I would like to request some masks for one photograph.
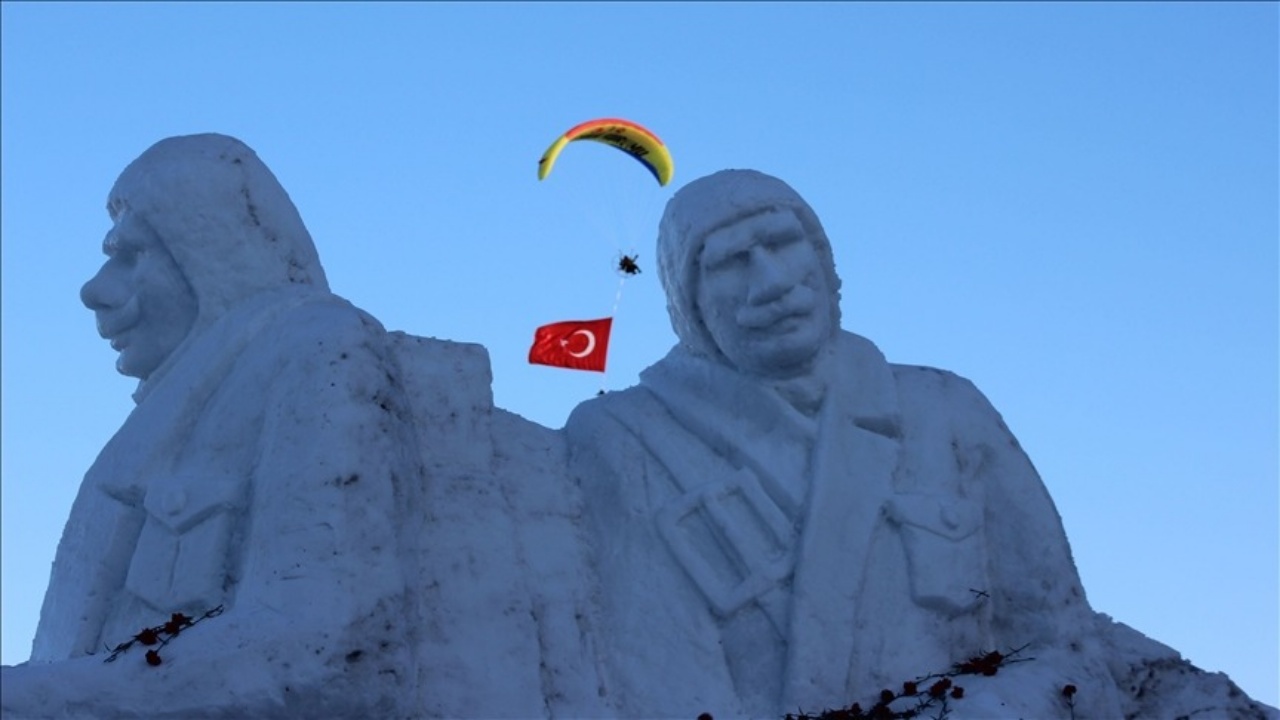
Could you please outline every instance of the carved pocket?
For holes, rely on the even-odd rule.
[[[244,504],[246,482],[242,477],[159,477],[151,482],[144,501],[146,520],[138,540],[126,580],[126,589],[156,609],[165,612],[186,608],[205,609],[220,604],[227,573],[231,535]]]
[[[982,540],[982,507],[976,502],[956,496],[943,497],[898,495],[886,503],[885,514],[900,532],[906,552],[913,600],[920,606],[953,616],[970,611],[976,607],[986,589],[985,550]]]

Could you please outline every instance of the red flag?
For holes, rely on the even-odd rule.
[[[529,363],[540,364],[574,369],[604,372],[612,317],[594,320],[557,322],[536,328],[533,344],[529,352]]]

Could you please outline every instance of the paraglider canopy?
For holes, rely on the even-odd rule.
[[[538,179],[542,180],[549,174],[561,150],[570,142],[581,140],[592,140],[610,145],[630,155],[646,167],[662,186],[668,185],[674,173],[674,165],[671,155],[660,139],[646,128],[625,119],[603,118],[582,123],[572,128],[554,142],[539,160]]]

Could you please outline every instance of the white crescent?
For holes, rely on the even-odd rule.
[[[566,340],[580,334],[587,336],[587,346],[581,353],[577,353],[567,350],[567,342],[566,345],[566,352],[570,355],[579,358],[585,357],[591,354],[594,350],[596,343],[596,337],[591,331],[583,329],[579,329],[570,334]]]

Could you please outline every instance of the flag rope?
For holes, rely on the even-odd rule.
[[[622,294],[623,287],[626,281],[626,276],[620,278],[612,309],[609,318],[615,318],[619,307]],[[601,375],[601,386],[597,394],[602,396],[605,392],[605,381],[607,377],[607,366],[605,372]]]
[[[623,288],[627,277],[621,277],[619,283],[610,317],[615,317],[619,306]]]

